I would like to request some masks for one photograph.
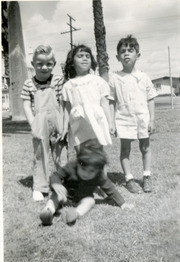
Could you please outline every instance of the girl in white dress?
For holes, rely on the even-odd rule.
[[[109,95],[109,87],[106,81],[96,75],[90,73],[90,69],[95,70],[97,65],[90,48],[83,45],[78,45],[71,51],[68,54],[65,67],[65,75],[66,79],[69,79],[64,85],[62,96],[65,103],[65,108],[63,138],[69,131],[69,140],[70,146],[74,146],[77,152],[78,152],[81,147],[85,146],[89,146],[103,149],[102,148],[103,144],[105,146],[112,143],[110,135],[111,118],[110,115],[109,104],[107,98]]]

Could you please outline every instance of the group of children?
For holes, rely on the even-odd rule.
[[[53,75],[52,71],[56,63],[54,53],[50,46],[38,46],[34,52],[32,64],[35,70],[35,76],[31,79],[26,80],[23,87],[21,96],[23,100],[25,114],[32,130],[34,154],[33,195],[34,202],[43,200],[45,195],[52,191],[51,195],[40,215],[41,220],[43,225],[51,225],[55,213],[60,205],[71,204],[70,208],[63,208],[61,212],[63,221],[68,224],[72,223],[85,214],[94,206],[95,202],[93,194],[97,187],[101,188],[112,201],[122,208],[126,207],[125,201],[108,177],[106,169],[107,159],[103,146],[112,144],[111,135],[119,137],[121,144],[120,160],[125,176],[127,189],[133,193],[140,193],[141,189],[135,182],[130,167],[130,160],[131,142],[139,138],[139,147],[142,154],[143,166],[143,192],[151,192],[151,156],[149,136],[154,130],[154,98],[157,94],[149,77],[144,73],[135,68],[136,61],[140,56],[139,45],[136,39],[131,36],[127,36],[119,41],[117,48],[117,59],[122,65],[123,69],[120,73],[109,74],[109,82],[94,74],[97,65],[90,48],[84,45],[79,45],[73,48],[67,55],[63,77]],[[50,148],[56,169],[50,176],[48,165]],[[76,153],[76,159],[69,161],[68,152],[69,147],[73,147]]]

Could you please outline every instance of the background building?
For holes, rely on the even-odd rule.
[[[170,77],[166,76],[152,80],[153,83],[159,95],[169,95],[171,94]],[[180,95],[180,77],[172,77],[172,79],[173,93],[176,95]]]

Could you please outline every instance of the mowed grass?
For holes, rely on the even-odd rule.
[[[46,202],[37,203],[32,201],[32,148],[31,135],[27,128],[21,128],[17,125],[4,127],[3,140],[3,192],[4,230],[4,262],[12,262],[46,262],[63,262],[67,261],[74,262],[170,262],[180,262],[180,156],[180,110],[156,110],[156,133],[151,137],[153,181],[153,192],[149,194],[134,195],[128,192],[124,186],[124,178],[119,161],[119,150],[120,144],[118,139],[113,138],[113,146],[106,148],[109,157],[108,174],[127,202],[134,204],[134,208],[130,210],[122,210],[118,207],[105,204],[97,200],[97,205],[85,216],[74,225],[70,227],[62,223],[61,216],[56,216],[51,227],[43,227],[40,222],[39,215]],[[132,143],[131,164],[135,178],[141,185],[142,173],[142,163],[137,141]]]

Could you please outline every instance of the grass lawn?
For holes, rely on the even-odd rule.
[[[108,205],[104,203],[99,203],[84,217],[78,221],[75,225],[70,227],[62,223],[61,216],[56,216],[51,227],[43,227],[40,222],[39,215],[46,202],[37,203],[32,201],[32,145],[30,132],[25,123],[18,125],[4,124],[3,133],[3,197],[4,233],[4,262],[63,262],[67,261],[75,262],[180,262],[180,156],[180,110],[176,109],[172,110],[156,110],[156,132],[151,138],[151,144],[153,156],[152,162],[153,176],[153,192],[149,194],[134,195],[128,192],[124,186],[124,180],[119,161],[119,139],[113,139],[113,146],[106,148],[110,162],[108,168],[109,176],[128,203],[134,204],[134,210],[122,210],[118,207]],[[138,142],[134,141],[132,145],[131,162],[134,175],[137,181],[141,184],[142,174],[142,166],[141,157],[138,147]]]

